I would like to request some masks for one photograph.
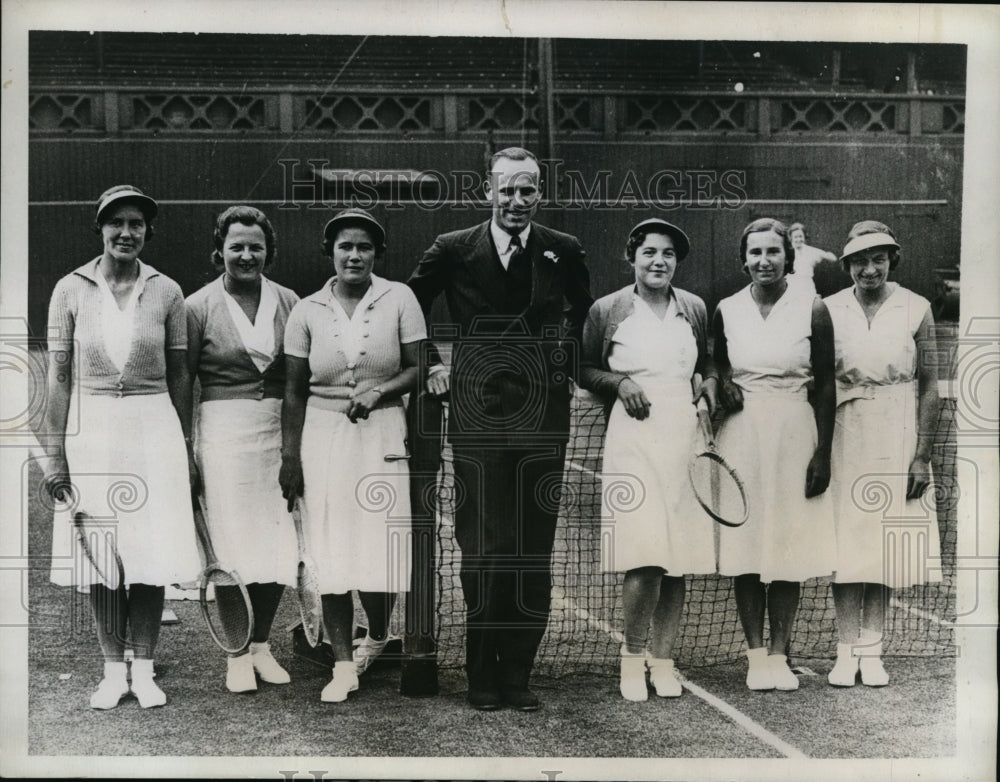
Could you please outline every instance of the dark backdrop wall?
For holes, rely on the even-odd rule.
[[[887,47],[904,78],[901,88],[881,69],[879,91],[853,74],[836,44],[801,47],[741,43],[715,57],[691,43],[639,42],[664,52],[681,51],[691,73],[616,75],[623,42],[587,42],[587,52],[606,47],[603,71],[572,42],[554,42],[558,65],[551,74],[533,65],[535,41],[506,42],[512,52],[482,51],[471,39],[435,39],[435,47],[400,47],[393,72],[355,74],[355,83],[305,84],[309,52],[303,52],[300,72],[276,55],[273,67],[294,85],[276,85],[266,70],[241,86],[227,86],[234,74],[221,73],[206,87],[204,71],[171,70],[171,39],[214,52],[206,36],[145,36],[143,69],[113,68],[113,55],[127,61],[119,34],[95,51],[93,35],[32,32],[30,175],[30,322],[33,333],[43,335],[48,297],[57,278],[99,253],[101,240],[91,232],[95,196],[113,183],[135,183],[162,203],[155,236],[142,257],[178,281],[187,295],[211,278],[211,233],[214,216],[230,203],[253,203],[269,214],[279,235],[279,257],[271,276],[304,295],[317,289],[332,271],[319,249],[322,226],[352,195],[377,201],[372,210],[388,229],[389,250],[379,274],[405,280],[436,234],[487,219],[489,210],[471,203],[471,183],[492,150],[520,144],[560,161],[547,169],[550,199],[537,219],[579,236],[588,252],[595,296],[627,284],[632,274],[621,258],[625,236],[633,223],[655,214],[677,223],[692,237],[692,255],[679,267],[675,283],[702,296],[710,306],[747,283],[736,258],[739,235],[746,222],[764,215],[808,225],[811,244],[838,252],[853,221],[880,218],[894,229],[905,251],[896,279],[929,298],[937,296],[936,270],[959,261],[964,121],[964,50],[960,47]],[[463,85],[441,82],[454,51],[493,62],[493,71],[466,67]],[[850,282],[834,263],[816,273],[819,292],[829,294]],[[332,184],[358,171],[383,181],[377,189],[368,180],[347,191]],[[509,74],[495,62],[530,63],[530,74]],[[409,184],[417,172],[439,172],[417,187]],[[429,69],[421,86],[414,85],[413,68]],[[878,53],[867,47],[862,64],[870,65]],[[75,54],[69,66],[50,52]],[[921,62],[936,81],[919,80]],[[554,112],[544,113],[547,86]],[[287,50],[284,40],[274,40],[274,52]]]

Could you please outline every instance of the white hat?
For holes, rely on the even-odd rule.
[[[846,245],[840,258],[841,262],[850,256],[862,251],[876,247],[895,247],[897,250],[901,248],[892,236],[883,232],[877,232],[860,235],[850,240]]]

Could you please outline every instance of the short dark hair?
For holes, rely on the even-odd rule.
[[[352,228],[358,228],[363,230],[369,235],[375,248],[375,258],[381,258],[385,251],[387,246],[386,242],[379,237],[371,225],[360,219],[356,221],[344,221],[333,231],[328,235],[324,236],[322,243],[322,250],[324,255],[332,258],[335,245],[340,233],[344,230]]]
[[[748,240],[750,234],[760,232],[773,232],[781,237],[785,254],[785,274],[794,273],[794,263],[795,253],[791,242],[789,229],[779,220],[772,218],[759,218],[746,226],[741,236],[739,251],[740,262],[745,271]]]
[[[247,226],[260,226],[265,236],[266,250],[265,268],[269,267],[273,262],[277,252],[276,234],[270,221],[262,211],[254,207],[246,205],[235,205],[228,208],[217,216],[213,233],[214,249],[210,259],[217,268],[223,266],[223,258],[222,251],[230,226],[237,223]]]
[[[848,243],[859,236],[876,233],[883,233],[888,235],[898,242],[894,233],[886,224],[873,220],[864,220],[856,223],[850,230],[847,239]],[[900,261],[901,255],[899,248],[889,246],[888,248],[890,270],[894,270]],[[849,273],[851,256],[842,259],[842,265],[844,270]]]
[[[677,239],[662,225],[651,224],[637,229],[630,236],[626,244],[624,258],[629,264],[633,265],[638,248],[642,246],[649,235],[656,234],[669,237],[675,244],[675,252],[677,249]],[[679,254],[677,260],[680,262],[681,258]]]

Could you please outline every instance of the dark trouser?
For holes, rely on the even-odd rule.
[[[526,687],[534,658],[547,625],[551,590],[551,556],[563,477],[565,445],[510,449],[458,446],[454,448],[456,487],[456,537],[462,552],[461,579],[467,610],[467,671],[470,690]]]

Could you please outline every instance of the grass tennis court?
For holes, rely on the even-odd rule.
[[[169,601],[180,622],[163,626],[157,656],[158,679],[170,699],[165,708],[143,711],[130,695],[109,713],[90,710],[87,698],[100,677],[101,662],[86,597],[48,583],[51,522],[35,499],[39,470],[29,469],[31,571],[29,597],[33,620],[29,636],[29,751],[32,755],[193,756],[331,756],[751,758],[924,758],[949,756],[955,753],[955,653],[948,619],[954,610],[954,585],[946,561],[954,552],[956,514],[953,501],[939,505],[946,575],[942,584],[902,592],[892,611],[887,650],[890,687],[837,689],[826,684],[834,649],[832,606],[825,583],[805,587],[791,656],[802,684],[798,692],[749,692],[744,685],[745,664],[740,657],[741,635],[725,578],[691,584],[678,664],[688,686],[682,698],[628,704],[617,693],[618,585],[614,577],[582,572],[572,557],[593,549],[594,526],[562,520],[556,549],[553,615],[532,682],[544,705],[537,714],[473,712],[465,703],[465,679],[461,667],[461,605],[455,554],[448,541],[446,501],[442,521],[438,618],[441,695],[411,700],[398,695],[399,669],[388,662],[364,675],[361,691],[342,704],[321,704],[319,694],[330,671],[293,654],[289,628],[298,620],[291,592],[283,599],[272,640],[276,656],[292,674],[291,686],[265,685],[253,695],[233,695],[224,689],[225,659],[211,641],[195,601]],[[580,463],[567,472],[568,505],[578,511],[600,498],[584,496],[596,465]],[[934,465],[941,471],[954,463],[954,404],[944,403]],[[573,472],[579,476],[581,490],[573,490]]]

